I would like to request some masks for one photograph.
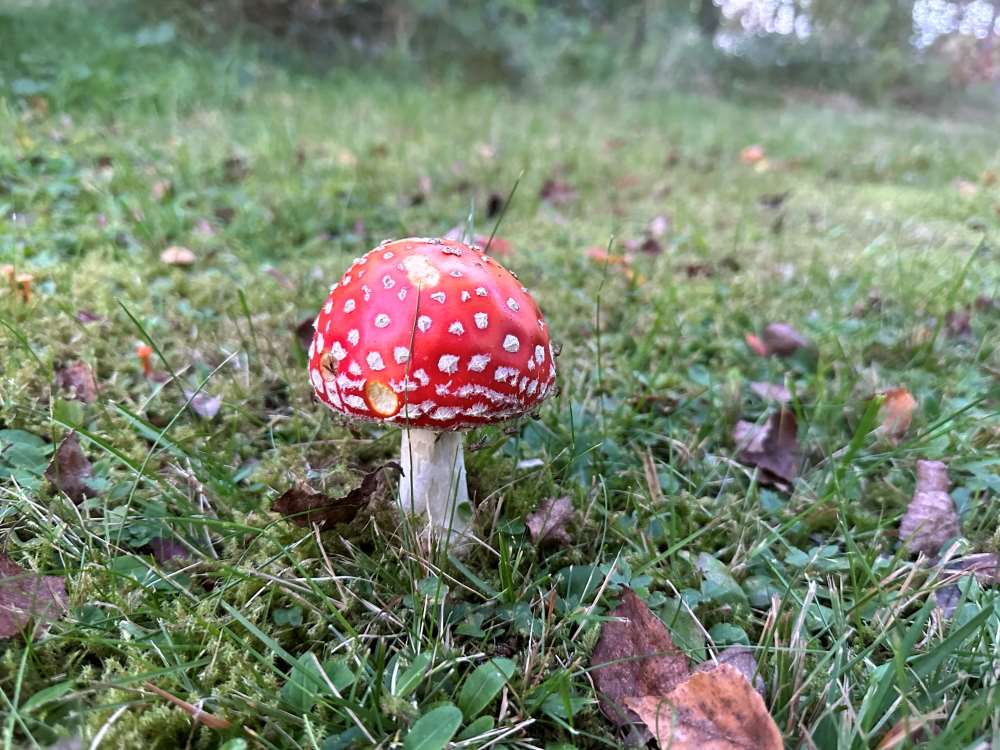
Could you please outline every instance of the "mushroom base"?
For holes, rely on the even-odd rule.
[[[471,532],[467,514],[459,510],[459,505],[469,502],[461,431],[441,432],[418,429],[403,429],[401,445],[401,464],[403,472],[400,482],[399,503],[404,512],[413,515],[424,514],[427,524],[426,528],[433,534],[447,533],[451,544],[467,541]]]

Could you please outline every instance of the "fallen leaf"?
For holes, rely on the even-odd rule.
[[[758,197],[758,203],[762,206],[771,209],[778,209],[784,204],[791,193],[791,190],[778,193],[771,193],[763,194]]]
[[[223,176],[226,182],[233,183],[239,182],[245,179],[249,172],[249,168],[245,160],[239,156],[231,156],[224,160],[223,165]]]
[[[879,412],[880,425],[876,430],[877,434],[887,437],[892,440],[897,441],[901,439],[910,427],[913,414],[917,406],[917,402],[910,392],[903,387],[886,390],[883,394],[884,399]]]
[[[87,497],[95,496],[95,492],[89,485],[88,481],[92,475],[92,466],[83,452],[75,432],[70,432],[59,445],[45,473],[45,477],[52,485],[65,494],[75,503],[80,503]]]
[[[950,338],[965,338],[971,336],[972,331],[971,326],[971,309],[967,308],[960,308],[946,313],[945,320],[945,328],[947,333]]]
[[[217,206],[214,210],[214,216],[224,225],[229,225],[234,219],[236,214],[236,210],[229,206]]]
[[[658,215],[649,222],[647,229],[647,235],[652,238],[663,238],[669,230],[670,226],[670,221],[665,215]]]
[[[745,334],[745,341],[750,349],[760,356],[764,357],[768,356],[769,352],[763,341],[759,337],[751,333]]]
[[[962,598],[962,591],[958,585],[954,584],[937,588],[934,593],[936,606],[942,613],[945,619],[950,619],[954,614]]]
[[[504,196],[496,192],[491,192],[487,198],[486,209],[486,218],[488,219],[495,218],[503,209],[505,202]]]
[[[185,266],[189,266],[194,264],[196,260],[195,254],[188,248],[181,246],[170,246],[160,253],[160,261],[168,265]]]
[[[67,609],[67,594],[64,580],[56,576],[44,576],[25,570],[0,552],[0,639],[10,638],[20,633],[31,620],[36,622],[36,636],[48,624],[62,616]]]
[[[150,189],[151,198],[157,203],[161,202],[172,192],[173,188],[172,182],[168,179],[162,179],[154,181]]]
[[[762,333],[761,341],[768,354],[775,354],[779,356],[786,357],[791,355],[801,348],[808,347],[809,341],[793,327],[787,323],[777,322],[766,326]]]
[[[335,499],[301,484],[288,490],[275,500],[271,507],[272,511],[282,514],[285,518],[300,527],[306,527],[317,523],[322,532],[339,524],[351,522],[362,508],[367,505],[378,486],[380,475],[384,470],[402,473],[401,466],[396,462],[387,462],[364,475],[361,484],[342,498]]]
[[[86,324],[103,322],[107,319],[87,309],[79,309],[75,316],[76,320],[82,324]]]
[[[737,453],[737,459],[742,463],[760,469],[758,476],[761,484],[769,484],[788,490],[797,475],[802,456],[797,437],[797,424],[794,414],[786,408],[771,415],[766,425],[757,425],[740,420],[734,431],[733,437],[738,447],[745,446]]]
[[[765,684],[763,678],[758,672],[758,666],[752,650],[748,646],[734,645],[728,647],[718,654],[715,660],[703,662],[695,669],[700,672],[708,672],[723,664],[727,664],[735,668],[754,688],[761,696],[765,697]]]
[[[638,250],[648,255],[657,255],[662,254],[664,248],[656,238],[648,236],[638,245]]]
[[[149,541],[149,546],[154,558],[161,565],[171,560],[182,560],[189,559],[190,555],[187,547],[170,537],[155,537]]]
[[[572,541],[566,527],[575,521],[576,515],[571,499],[565,496],[558,498],[548,498],[539,504],[537,510],[527,516],[526,522],[532,541],[539,546],[546,544],[567,545]]]
[[[784,746],[781,734],[761,697],[739,671],[729,664],[722,664],[707,672],[696,672],[667,694],[649,694],[625,699],[626,705],[636,712],[655,737],[662,750],[782,750]]]
[[[203,392],[195,393],[192,391],[185,389],[184,393],[189,402],[189,407],[200,417],[207,420],[211,420],[217,415],[222,403],[221,397],[209,395]]]
[[[84,403],[92,403],[96,400],[98,388],[92,371],[89,365],[82,361],[77,360],[56,371],[56,381],[59,388],[70,392],[73,398]]]
[[[592,675],[597,691],[601,709],[614,724],[623,726],[635,723],[635,716],[626,710],[625,703],[629,698],[651,695],[666,695],[687,677],[689,671],[686,657],[673,643],[665,626],[631,590],[624,589],[621,604],[609,615],[617,619],[604,622],[599,639],[591,656]]]
[[[577,190],[568,182],[559,178],[549,178],[543,184],[540,191],[540,198],[554,206],[564,206],[569,204],[576,200],[577,196]]]
[[[955,181],[954,185],[960,197],[967,199],[975,198],[979,191],[979,186],[974,182],[959,179]]]
[[[426,175],[422,175],[418,180],[417,186],[414,192],[409,197],[409,202],[410,206],[418,206],[424,204],[430,196],[433,187],[431,178]]]
[[[975,576],[981,585],[992,585],[1000,583],[1000,568],[997,555],[993,553],[976,553],[949,560],[943,567],[944,573],[948,575],[960,575],[971,574]]]
[[[296,288],[295,283],[286,275],[278,269],[272,266],[268,266],[265,270],[265,273],[272,277],[279,285],[289,291],[294,291]]]
[[[754,144],[745,147],[740,151],[739,158],[742,163],[750,165],[755,165],[763,161],[766,157],[764,149],[760,144]]]
[[[781,404],[785,404],[791,401],[791,393],[784,385],[765,382],[752,382],[750,385],[750,390],[761,399],[765,401],[775,401]]]
[[[934,733],[933,729],[938,723],[947,718],[947,712],[942,708],[938,708],[930,712],[920,715],[908,715],[898,721],[882,738],[874,750],[894,750],[901,747],[910,747],[922,745],[924,741],[928,739],[928,732]],[[988,744],[978,746],[988,748]]]
[[[900,523],[899,533],[902,541],[906,542],[912,552],[935,556],[944,543],[960,534],[960,521],[949,493],[949,481],[945,464],[939,461],[919,460],[917,464],[917,479],[914,495]]]
[[[477,246],[483,249],[484,253],[495,256],[509,256],[513,251],[513,245],[507,240],[498,236],[493,236],[491,240],[489,235],[477,234],[474,238],[472,244]]]
[[[314,329],[315,317],[310,317],[301,321],[295,328],[295,335],[301,346],[304,351],[308,351],[313,341],[314,335]]]

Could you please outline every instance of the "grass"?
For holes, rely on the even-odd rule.
[[[873,747],[905,717],[935,719],[920,742],[940,749],[1000,742],[997,678],[1000,606],[996,593],[965,577],[955,617],[943,618],[932,594],[945,580],[900,551],[895,528],[912,492],[917,458],[947,461],[968,551],[997,551],[1000,481],[1000,314],[976,311],[969,336],[949,336],[945,313],[1000,294],[1000,188],[981,175],[1000,170],[1000,137],[988,127],[900,112],[840,113],[807,106],[766,107],[656,90],[639,84],[558,86],[542,94],[344,71],[314,78],[265,63],[251,49],[197,50],[162,27],[137,32],[84,19],[76,12],[17,8],[0,15],[0,47],[14,51],[0,71],[0,259],[36,276],[31,302],[0,293],[0,426],[43,437],[42,455],[0,454],[0,527],[4,552],[23,566],[66,577],[71,611],[42,637],[0,643],[3,748],[38,747],[72,736],[105,747],[347,748],[400,746],[411,727],[458,723],[464,747],[618,747],[621,738],[598,711],[587,668],[601,622],[626,584],[642,595],[696,662],[733,642],[752,645],[768,688],[768,706],[792,747],[808,735],[817,748]],[[336,496],[357,485],[363,472],[399,451],[396,431],[343,425],[313,401],[294,327],[317,311],[331,282],[354,257],[384,238],[442,233],[473,211],[478,232],[491,232],[483,211],[490,193],[505,194],[525,172],[499,233],[516,247],[506,262],[534,292],[560,345],[560,393],[533,422],[474,433],[467,460],[484,549],[463,560],[428,558],[396,536],[390,488],[354,524],[320,536],[268,512],[275,497],[301,479]],[[790,495],[767,489],[733,459],[732,426],[768,412],[747,386],[761,379],[793,386],[806,464]],[[48,452],[72,428],[94,464],[96,495],[76,507],[41,478]],[[899,446],[877,441],[863,415],[874,392],[907,386],[920,403],[913,427]],[[569,546],[538,551],[527,537],[523,518],[542,498],[571,496],[581,518]],[[635,258],[632,279],[587,259],[587,248],[636,239],[661,213],[672,220],[662,254]],[[791,322],[815,342],[815,356],[784,360],[754,356],[742,339],[775,319]],[[78,359],[91,365],[101,389],[96,403],[82,404],[54,386],[56,369]],[[186,713],[141,688],[146,681],[231,722],[229,731],[193,725]],[[577,199],[557,209],[538,198],[541,183],[555,175],[573,185]],[[173,383],[144,379],[134,346],[148,339]],[[185,407],[184,388],[222,397],[219,416],[207,421]],[[199,260],[190,269],[163,265],[159,252],[175,243],[192,248]],[[161,565],[149,553],[154,538],[174,539],[187,556]],[[771,167],[763,172],[740,162],[741,148],[762,144]],[[975,196],[956,189],[957,179],[977,184]],[[777,209],[758,199],[789,192]],[[415,201],[421,177],[433,187]]]

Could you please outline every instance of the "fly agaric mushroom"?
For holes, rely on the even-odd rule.
[[[556,370],[546,324],[534,300],[513,274],[479,249],[451,239],[410,238],[383,243],[354,262],[334,286],[314,325],[316,331],[309,352],[309,375],[316,394],[327,406],[354,419],[396,424],[402,426],[400,500],[404,512],[425,513],[431,530],[448,530],[452,539],[469,535],[469,520],[456,511],[468,498],[460,430],[499,422],[533,411],[554,389]]]

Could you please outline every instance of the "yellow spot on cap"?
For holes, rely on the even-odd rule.
[[[426,288],[435,286],[439,283],[440,277],[440,272],[427,258],[421,255],[410,255],[403,260],[402,264],[407,274],[408,279],[416,286]]]
[[[370,380],[365,387],[365,393],[369,406],[373,411],[381,416],[391,416],[397,412],[399,404],[399,397],[390,387],[378,381]]]

